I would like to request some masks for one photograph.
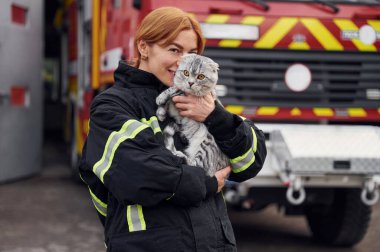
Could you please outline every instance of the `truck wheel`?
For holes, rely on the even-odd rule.
[[[349,190],[339,190],[335,191],[333,201],[331,205],[322,207],[312,206],[307,209],[306,212],[307,221],[315,239],[320,242],[330,245],[339,246],[352,246],[359,242],[364,236],[368,228],[371,214],[371,207],[366,205],[361,201],[359,189],[351,189]]]

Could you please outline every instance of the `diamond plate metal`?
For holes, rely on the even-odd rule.
[[[335,174],[365,174],[369,175],[376,174],[380,174],[380,128],[372,126],[347,126],[315,125],[294,125],[294,127],[290,126],[271,132],[271,141],[273,145],[273,151],[280,163],[280,168],[284,171],[290,171],[294,173],[310,174],[324,174],[328,173]]]

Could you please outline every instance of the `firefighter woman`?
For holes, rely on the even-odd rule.
[[[175,97],[174,101],[183,116],[205,123],[219,146],[230,159],[231,165],[217,172],[214,177],[207,176],[202,168],[186,165],[182,159],[174,155],[165,148],[161,129],[155,114],[157,107],[154,100],[162,90],[173,84],[173,76],[181,56],[188,53],[202,54],[204,47],[204,40],[202,36],[199,23],[190,15],[177,8],[163,7],[153,11],[145,17],[135,36],[135,47],[137,58],[133,67],[122,60],[114,74],[115,84],[110,88],[95,97],[91,106],[90,119],[90,130],[83,152],[80,168],[81,177],[89,187],[92,200],[103,224],[107,251],[149,252],[210,251],[236,251],[236,242],[221,190],[227,177],[232,181],[240,182],[254,177],[262,167],[266,154],[264,134],[250,122],[228,112],[221,105],[215,104],[211,96],[199,99],[191,96]],[[184,141],[175,141],[179,146]]]

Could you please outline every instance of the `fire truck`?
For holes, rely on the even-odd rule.
[[[43,2],[39,0],[33,2],[24,0],[3,0],[0,4],[0,116],[0,158],[0,183],[11,181],[38,173],[41,169],[42,153],[42,112],[43,103],[42,94],[43,88],[41,75],[43,62]]]
[[[68,55],[63,60],[63,82],[68,91],[67,132],[72,144],[72,161],[74,171],[82,148],[83,142],[88,132],[89,108],[92,98],[113,83],[113,71],[121,59],[130,59],[134,57],[133,42],[136,29],[144,16],[152,10],[162,6],[176,6],[192,14],[201,24],[204,35],[207,40],[204,54],[220,64],[219,81],[217,89],[221,101],[229,111],[254,121],[265,133],[267,138],[268,156],[264,167],[257,177],[240,184],[230,183],[225,192],[226,201],[233,208],[244,210],[259,210],[276,203],[285,214],[305,216],[316,241],[339,246],[353,246],[363,238],[369,225],[371,209],[379,197],[377,176],[380,172],[380,3],[376,0],[279,0],[275,1],[249,0],[164,0],[160,1],[144,0],[101,0],[87,1],[73,0],[65,2],[60,14],[62,22],[62,55]]]

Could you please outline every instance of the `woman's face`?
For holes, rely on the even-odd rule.
[[[162,47],[159,42],[152,45],[147,45],[141,40],[139,44],[140,53],[145,56],[147,56],[147,60],[141,60],[140,64],[139,69],[149,72],[155,75],[164,85],[169,86],[173,86],[173,78],[178,66],[179,61],[181,56],[188,53],[197,53],[197,37],[196,33],[192,30],[182,30],[178,35],[174,41],[166,47]]]

